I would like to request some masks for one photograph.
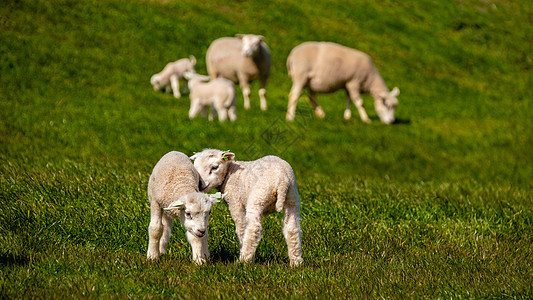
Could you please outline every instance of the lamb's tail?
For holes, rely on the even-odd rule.
[[[288,59],[287,57],[287,62],[286,64],[288,72],[288,75],[292,77],[291,74],[291,67],[292,63],[291,60],[291,56],[289,55]]]
[[[283,210],[285,203],[289,186],[288,184],[279,184],[276,191],[277,195],[275,196],[277,197],[276,204],[276,211],[279,212],[282,210]]]

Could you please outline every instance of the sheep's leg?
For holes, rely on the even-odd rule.
[[[345,120],[349,120],[351,117],[351,100],[349,94],[347,94],[346,103],[346,108],[344,114],[344,118]]]
[[[206,262],[209,258],[210,254],[207,245],[208,235],[207,230],[205,235],[200,238],[191,233],[187,231],[186,236],[191,246],[192,250],[192,258],[195,263],[200,265]]]
[[[294,120],[296,108],[298,100],[303,88],[303,84],[300,84],[296,82],[293,82],[289,96],[289,100],[286,117],[286,120],[290,121]]]
[[[266,79],[262,80],[261,81],[261,87],[259,90],[260,104],[261,110],[266,111],[267,109],[267,103],[265,95],[266,95]]]
[[[159,249],[160,255],[162,255],[166,253],[166,251],[169,239],[170,239],[173,222],[173,218],[163,213],[162,217],[162,221],[163,231],[159,244]]]
[[[348,84],[347,87],[348,92],[351,100],[357,108],[360,115],[361,120],[366,123],[370,123],[371,121],[368,116],[363,106],[363,100],[360,95],[358,87],[353,84]]]
[[[244,99],[244,107],[246,110],[250,109],[250,89],[248,79],[243,76],[239,76],[239,84],[242,90],[243,95]]]
[[[262,237],[262,220],[261,218],[262,210],[260,207],[256,207],[247,210],[246,215],[246,229],[245,227],[239,261],[248,263],[253,261],[255,252],[260,241]]]
[[[176,74],[170,76],[170,80],[173,92],[175,98],[180,98],[181,96],[179,89],[179,78]]]
[[[319,118],[324,118],[325,114],[321,107],[318,104],[316,100],[316,95],[313,91],[309,90],[309,98],[312,105],[314,109],[315,113],[315,115]]]
[[[302,256],[301,245],[301,231],[299,219],[300,209],[299,205],[299,201],[295,199],[292,201],[288,199],[287,204],[284,208],[285,210],[285,214],[283,224],[283,232],[287,245],[288,250],[288,254],[290,261],[291,266],[297,266],[303,262]],[[288,197],[296,197],[293,195]]]
[[[154,201],[155,202],[151,202],[151,218],[150,223],[148,229],[149,236],[149,240],[147,254],[147,258],[152,260],[157,259],[160,255],[160,240],[163,233],[162,217],[163,211],[158,204]]]

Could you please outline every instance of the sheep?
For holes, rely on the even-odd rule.
[[[270,70],[271,64],[271,57],[269,49],[264,41],[264,37],[259,35],[246,34],[246,35],[239,34],[234,37],[226,37],[220,38],[212,42],[207,51],[206,56],[207,71],[211,78],[224,77],[240,85],[244,99],[244,109],[250,109],[250,90],[249,83],[258,79],[261,83],[261,88],[259,89],[260,103],[261,110],[267,110],[266,93],[266,85]]]
[[[195,118],[200,111],[205,115],[208,106],[212,107],[209,120],[213,119],[215,112],[218,113],[219,121],[223,122],[229,117],[230,121],[235,121],[237,119],[236,108],[236,103],[235,88],[233,82],[224,78],[216,78],[208,82],[203,82],[209,80],[209,77],[197,74],[187,73],[185,75],[188,82],[190,93],[189,97],[191,102],[191,106],[189,112],[189,118]]]
[[[363,101],[360,95],[361,92],[369,92],[375,100],[375,109],[381,121],[386,124],[394,123],[394,114],[398,101],[399,89],[396,87],[390,92],[371,60],[370,56],[360,51],[330,42],[305,42],[295,47],[288,56],[287,63],[288,71],[293,83],[290,92],[286,119],[290,121],[294,120],[297,101],[303,88],[308,88],[310,100],[314,108],[317,117],[323,118],[325,114],[316,101],[315,93],[330,93],[342,89],[346,89],[348,97],[344,114],[345,119],[351,119],[350,100],[354,103],[358,110],[362,121],[367,123],[371,122],[363,106]]]
[[[171,62],[166,65],[162,71],[152,76],[150,81],[155,91],[159,91],[165,88],[167,94],[170,90],[169,83],[171,87],[175,98],[180,98],[181,94],[179,88],[179,79],[184,77],[184,73],[189,72],[194,73],[195,71],[194,67],[196,63],[195,57],[191,55],[188,59],[186,58],[180,59],[174,62]]]
[[[225,195],[224,199],[227,203],[232,217],[236,226],[236,232],[239,242],[240,252],[239,261],[247,263],[252,262],[257,247],[262,236],[262,217],[275,212],[279,212],[284,209],[283,233],[287,244],[289,257],[291,266],[296,266],[302,263],[300,216],[300,201],[295,176],[291,167],[287,162],[276,156],[266,156],[254,161],[234,161],[234,153],[212,149],[206,149],[201,152],[194,154],[191,158],[201,178],[201,185],[200,190],[207,191],[216,188],[220,189]]]
[[[165,253],[170,236],[174,218],[179,218],[186,231],[186,236],[192,248],[192,259],[197,264],[204,264],[209,258],[210,254],[208,248],[208,219],[213,204],[218,201],[215,197],[199,192],[200,177],[188,156],[180,152],[173,151],[164,155],[155,166],[149,179],[148,188],[148,195],[150,203],[151,217],[148,229],[149,237],[147,256],[148,260],[155,260]]]

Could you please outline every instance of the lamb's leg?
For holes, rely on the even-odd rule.
[[[234,221],[236,228],[236,232],[239,242],[239,249],[242,249],[244,233],[246,226],[246,213],[245,209],[239,206],[228,203],[231,216]]]
[[[191,99],[191,104],[189,112],[189,118],[191,119],[195,118],[200,111],[202,111],[202,115],[204,114],[203,111],[204,113],[203,109],[204,109],[201,105],[197,104],[199,101],[199,99]]]
[[[360,95],[358,87],[354,84],[350,85],[347,85],[347,88],[349,96],[351,100],[354,104],[358,110],[359,113],[362,121],[366,123],[370,123],[371,121],[368,116],[363,106],[363,100]]]
[[[303,88],[303,84],[302,84],[298,82],[293,82],[289,96],[288,108],[287,109],[286,120],[290,121],[294,120],[296,108],[298,100]]]
[[[151,218],[150,223],[148,229],[149,236],[149,240],[147,254],[147,258],[152,260],[157,259],[160,255],[159,244],[160,246],[160,240],[163,233],[162,217],[163,211],[158,204],[154,201],[155,202],[151,202]]]
[[[231,106],[228,110],[228,114],[230,121],[235,121],[237,118],[236,108],[235,106]]]
[[[192,250],[192,258],[195,263],[200,265],[206,262],[209,258],[210,254],[207,246],[208,234],[207,232],[202,238],[200,238],[187,231],[186,236],[191,246]]]
[[[170,80],[173,92],[175,98],[180,98],[181,96],[179,89],[179,78],[176,74],[170,76]]]
[[[160,239],[159,248],[160,255],[162,255],[166,253],[166,251],[169,239],[170,239],[173,222],[173,218],[163,213],[162,217],[162,221],[163,231],[162,235]]]
[[[248,81],[248,78],[246,78],[243,76],[239,76],[239,84],[241,88],[243,94],[244,102],[244,107],[246,110],[250,109],[250,89]]]
[[[256,207],[248,208],[246,212],[246,229],[245,227],[239,261],[248,263],[253,261],[254,255],[257,247],[262,237],[262,218],[261,220],[262,211],[261,207],[257,206]]]
[[[259,90],[260,104],[261,110],[266,111],[267,109],[267,103],[265,95],[266,95],[266,79],[262,79],[264,80],[261,80],[261,87]]]
[[[309,90],[309,98],[312,105],[314,109],[315,113],[315,115],[319,118],[324,118],[325,114],[321,107],[318,104],[316,100],[316,95],[313,91]]]
[[[285,214],[283,224],[283,233],[286,240],[288,250],[288,254],[290,261],[290,266],[297,266],[303,262],[302,256],[301,245],[301,231],[299,219],[300,211],[299,203],[296,199],[292,201],[288,199],[287,204],[284,208],[285,210]],[[296,196],[288,194],[288,196],[293,198]]]
[[[216,110],[218,114],[218,118],[220,122],[222,122],[226,121],[227,117],[227,109],[221,105],[216,105]],[[217,99],[216,101],[217,103],[221,102],[220,99]]]

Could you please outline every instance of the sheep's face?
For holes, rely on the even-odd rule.
[[[185,230],[197,237],[201,238],[207,234],[208,222],[213,203],[214,205],[219,199],[203,193],[191,193],[182,196],[178,200],[173,202],[169,207],[165,208],[165,211],[175,218],[179,218]]]
[[[161,90],[163,87],[160,81],[160,79],[158,75],[157,74],[152,76],[150,81],[152,85],[154,90],[157,91]]]
[[[194,165],[201,178],[200,191],[207,191],[220,186],[224,182],[228,169],[229,163],[234,160],[234,155],[233,153],[212,149],[207,149],[190,157],[194,161]]]
[[[394,116],[396,107],[398,104],[397,96],[399,95],[399,90],[396,86],[391,92],[387,93],[382,93],[379,98],[375,102],[375,108],[379,118],[383,123],[388,124],[392,124],[396,118]]]
[[[242,41],[242,47],[241,52],[243,56],[253,57],[259,50],[262,42],[264,38],[263,36],[255,35],[237,35]]]

